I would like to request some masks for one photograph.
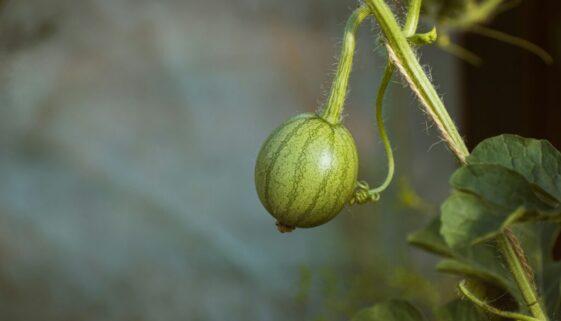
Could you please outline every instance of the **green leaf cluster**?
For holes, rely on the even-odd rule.
[[[529,268],[533,273],[536,288],[545,305],[548,314],[555,317],[561,315],[561,262],[555,260],[554,248],[560,233],[561,211],[561,153],[546,141],[525,138],[514,135],[502,135],[485,140],[476,147],[463,166],[452,175],[450,182],[453,189],[451,194],[441,207],[441,214],[426,227],[409,235],[408,243],[443,257],[436,265],[437,271],[458,275],[468,279],[470,291],[488,305],[507,311],[528,312],[523,299],[495,244],[495,237],[508,229],[517,236],[526,255]],[[420,321],[425,320],[421,313],[406,301],[391,300],[361,311],[351,321]],[[486,315],[470,301],[457,299],[433,311],[438,321],[458,321],[500,320],[500,318]]]
[[[478,296],[493,302],[494,306],[507,310],[525,310],[519,292],[494,243],[494,237],[509,227],[520,240],[534,275],[537,290],[544,300],[549,315],[558,316],[561,312],[561,262],[555,261],[553,253],[554,243],[559,232],[561,217],[561,153],[546,141],[524,138],[514,135],[502,135],[485,140],[477,146],[467,160],[467,164],[458,169],[452,176],[450,181],[453,191],[441,207],[441,216],[432,221],[427,227],[410,235],[407,240],[412,244],[443,257],[436,267],[440,271],[466,277],[479,287]]]

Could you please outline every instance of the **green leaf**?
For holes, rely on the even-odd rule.
[[[441,226],[439,218],[435,218],[427,227],[410,235],[408,239],[410,244],[447,258],[440,261],[436,267],[438,271],[477,279],[481,282],[486,284],[490,287],[496,287],[508,292],[513,296],[518,294],[517,288],[508,277],[509,271],[501,261],[497,259],[499,255],[492,243],[480,243],[473,246],[457,249],[450,248],[445,242],[439,231]]]
[[[441,207],[442,213],[442,223],[441,232],[447,244],[453,248],[469,246],[478,242],[494,237],[504,229],[515,223],[524,221],[541,220],[559,221],[561,217],[561,208],[553,206],[550,202],[538,196],[534,187],[521,174],[500,165],[479,163],[466,165],[456,171],[451,178],[451,183],[457,192],[448,198]]]
[[[440,239],[435,233],[439,225],[431,221],[430,227],[409,236],[410,243],[447,257],[436,266],[439,271],[462,275],[478,282],[481,296],[498,305],[523,301],[493,242],[484,242],[509,227],[520,239],[536,281],[537,291],[543,299],[547,312],[551,316],[561,316],[561,262],[555,260],[554,244],[559,232],[559,224],[551,224],[561,222],[561,153],[547,142],[513,135],[503,135],[486,140],[479,145],[468,158],[468,164],[456,171],[451,179],[454,191],[441,207]],[[510,299],[500,303],[492,298],[505,298],[504,290],[511,295]],[[528,309],[521,303],[520,308],[523,312]],[[452,313],[448,315],[457,319],[458,315]],[[517,308],[513,306],[507,311],[513,311]]]
[[[468,164],[483,163],[496,164],[510,169],[519,173],[525,177],[529,182],[538,186],[559,202],[561,199],[561,153],[546,140],[540,140],[525,138],[515,135],[501,135],[484,140],[478,145],[467,159]]]
[[[494,237],[505,228],[522,221],[543,220],[557,222],[561,220],[561,204],[555,197],[561,196],[561,153],[546,141],[528,139],[513,135],[503,135],[482,141],[468,158],[468,164],[457,170],[451,178],[451,184],[457,192],[448,198],[442,206],[442,221],[441,234],[448,245],[453,248],[469,246],[477,242]]]
[[[450,181],[452,186],[457,190],[459,190],[477,195],[484,199],[489,203],[495,206],[503,208],[509,213],[520,207],[524,207],[528,211],[553,211],[555,208],[541,200],[536,194],[531,184],[521,174],[500,165],[492,164],[472,164],[461,167],[453,174]]]
[[[543,297],[548,314],[552,316],[556,316],[561,314],[561,262],[554,261],[551,250],[559,228],[558,225],[543,223],[536,223],[516,226],[513,230],[521,242],[529,264],[534,272],[534,277],[538,291]]]
[[[391,300],[375,305],[374,307],[365,309],[357,313],[352,319],[352,321],[421,321],[425,320],[419,311],[412,305],[408,302],[403,300]]]
[[[484,267],[478,266],[473,262],[464,262],[454,259],[443,259],[437,263],[436,268],[437,271],[442,272],[460,275],[479,279],[483,281],[504,289],[508,289],[511,285],[509,280],[503,277],[508,274],[502,275],[498,275],[495,271],[489,270]]]
[[[439,308],[435,312],[438,321],[487,321],[488,317],[475,307],[475,305],[468,301],[464,300],[456,299]]]
[[[440,232],[448,245],[453,248],[458,248],[467,247],[479,242],[493,237],[500,233],[505,222],[516,221],[516,218],[522,215],[523,211],[516,211],[509,213],[503,208],[494,205],[487,202],[476,195],[470,194],[463,192],[455,192],[444,202],[441,208],[441,220],[442,224]]]

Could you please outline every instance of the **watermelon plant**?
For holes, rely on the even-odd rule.
[[[325,108],[317,113],[306,113],[291,118],[274,131],[264,143],[257,158],[255,181],[259,197],[264,206],[275,219],[281,233],[321,225],[335,217],[344,206],[376,201],[391,182],[394,172],[392,148],[381,117],[383,97],[394,71],[399,71],[439,130],[442,137],[460,165],[449,180],[453,191],[441,206],[440,215],[427,226],[409,235],[408,240],[410,244],[442,257],[436,268],[440,272],[458,275],[463,279],[458,285],[459,297],[443,306],[434,308],[434,319],[442,321],[460,320],[465,321],[495,320],[552,321],[561,318],[561,153],[546,141],[506,134],[484,140],[470,152],[449,115],[440,97],[418,61],[415,48],[438,41],[437,31],[442,29],[445,39],[453,28],[472,30],[490,30],[478,25],[505,8],[502,0],[427,0],[424,5],[420,0],[410,0],[404,26],[399,25],[395,15],[383,0],[365,0],[352,14],[346,24],[342,49],[336,75]],[[376,117],[378,129],[387,155],[388,171],[386,178],[380,186],[373,188],[363,181],[357,181],[358,159],[354,141],[341,119],[355,47],[355,33],[360,24],[369,16],[373,17],[382,31],[388,60],[376,101]],[[389,300],[357,312],[352,321],[420,321],[426,318],[411,303],[401,300]],[[522,40],[499,32],[495,38],[526,48],[550,63],[551,57],[541,49]],[[433,19],[436,27],[425,33],[416,32],[422,8]]]

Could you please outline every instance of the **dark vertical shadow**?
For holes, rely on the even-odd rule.
[[[518,7],[498,16],[489,27],[525,38],[547,50],[555,59],[554,64],[548,65],[532,54],[522,49],[474,34],[465,35],[463,41],[464,46],[477,53],[484,59],[483,66],[475,67],[463,63],[462,69],[463,87],[463,127],[470,149],[484,138],[504,133],[514,133],[524,136],[549,139],[557,148],[561,149],[561,0],[525,0]]]

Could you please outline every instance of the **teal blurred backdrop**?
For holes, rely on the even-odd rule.
[[[356,5],[354,1],[244,0],[181,1],[177,0],[4,0],[0,17],[0,320],[158,320],[225,321],[346,320],[352,311],[389,297],[407,297],[426,308],[455,294],[450,279],[432,272],[433,258],[405,244],[406,235],[428,221],[448,192],[447,178],[456,165],[402,80],[395,76],[386,100],[385,116],[397,156],[397,178],[379,203],[349,208],[327,226],[285,234],[277,233],[273,220],[260,204],[253,186],[254,162],[261,143],[276,126],[295,114],[319,110],[323,103],[335,68],[344,22]],[[373,102],[386,60],[377,30],[370,21],[361,28],[344,120],[359,145],[360,177],[374,185],[382,180],[386,171],[385,157],[374,123]],[[419,52],[456,120],[460,102],[458,60],[434,47]]]

